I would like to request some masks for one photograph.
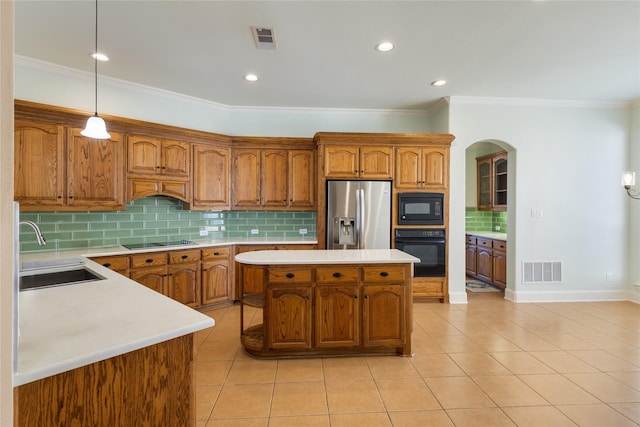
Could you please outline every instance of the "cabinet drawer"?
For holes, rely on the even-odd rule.
[[[311,268],[285,268],[269,268],[268,275],[268,279],[269,283],[311,283]]]
[[[413,285],[413,296],[418,297],[440,297],[444,295],[442,282],[436,282],[432,283],[419,283]]]
[[[230,251],[229,247],[214,247],[210,248],[206,248],[201,250],[201,254],[202,260],[217,259],[226,259],[229,257]]]
[[[350,283],[357,282],[358,274],[358,267],[344,267],[334,266],[332,267],[316,267],[316,275],[317,283],[343,283],[348,282]]]
[[[169,263],[172,264],[191,262],[196,262],[200,260],[200,249],[194,249],[192,250],[187,250],[173,251],[169,252]]]
[[[141,268],[153,266],[167,265],[167,252],[153,252],[151,253],[143,253],[139,254],[131,255],[131,268]]]
[[[471,245],[475,245],[477,242],[477,237],[468,235],[466,237],[466,243]]]
[[[507,246],[506,241],[498,240],[494,240],[493,242],[493,246],[491,246],[495,249],[497,249],[505,251]]]
[[[401,266],[373,266],[371,267],[363,267],[363,283],[376,282],[405,282],[405,268]]]
[[[122,256],[101,257],[91,258],[91,260],[103,266],[115,271],[121,271],[129,269],[129,256],[124,255]]]
[[[491,248],[492,246],[492,241],[491,239],[483,238],[477,238],[477,245],[486,247]]]

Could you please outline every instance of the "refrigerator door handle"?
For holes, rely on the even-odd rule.
[[[364,190],[359,188],[356,192],[357,201],[358,221],[358,249],[364,249],[364,231],[365,215]]]

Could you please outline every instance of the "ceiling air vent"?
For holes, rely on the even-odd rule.
[[[251,29],[255,44],[258,49],[270,49],[275,50],[276,48],[275,34],[273,28],[258,27],[252,26]]]

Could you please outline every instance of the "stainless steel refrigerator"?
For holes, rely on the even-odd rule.
[[[327,227],[326,244],[327,249],[389,249],[391,240],[391,183],[387,181],[327,181]]]

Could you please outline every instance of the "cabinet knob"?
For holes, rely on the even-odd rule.
[[[182,254],[181,259],[183,259],[183,260],[188,258],[188,255],[183,255]]]
[[[111,263],[104,263],[103,266],[109,268],[111,265]]]
[[[58,194],[57,198],[60,199],[63,197],[59,195]]]
[[[342,274],[340,272],[335,272],[334,274],[333,272],[333,276],[334,278],[338,278],[342,277]]]
[[[366,295],[364,296],[366,300],[367,299],[369,298],[369,295]]]
[[[379,276],[386,277],[390,274],[388,272],[384,272],[384,271],[379,274],[381,275]]]
[[[288,278],[294,278],[295,276],[295,274],[293,273],[286,273],[285,277]]]
[[[358,295],[356,295],[358,294],[354,295],[354,299],[358,299]]]
[[[307,301],[308,300],[311,300],[311,296],[306,296]]]

